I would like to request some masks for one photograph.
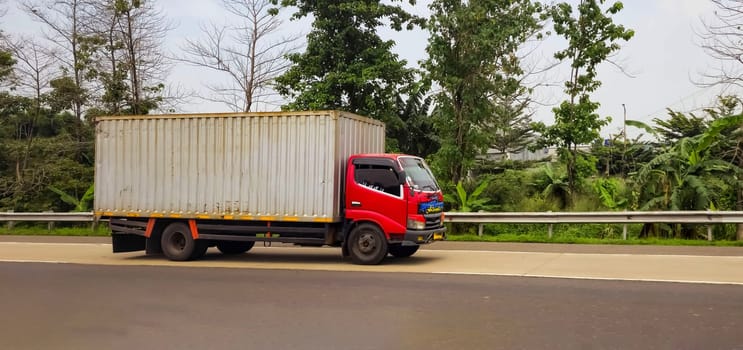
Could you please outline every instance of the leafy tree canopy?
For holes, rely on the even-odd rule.
[[[282,95],[289,98],[291,102],[282,107],[287,110],[339,109],[372,117],[387,122],[394,122],[397,118],[395,111],[396,96],[413,81],[413,70],[406,67],[406,62],[390,51],[395,41],[383,41],[375,31],[388,20],[394,29],[410,28],[421,21],[398,5],[384,3],[379,0],[326,0],[314,1],[292,0],[273,0],[274,3],[298,8],[291,18],[296,19],[311,15],[314,19],[311,31],[307,37],[306,52],[287,55],[293,66],[285,73],[276,79],[276,89]]]

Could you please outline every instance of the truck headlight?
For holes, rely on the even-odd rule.
[[[424,230],[426,225],[425,226],[425,221],[420,221],[413,218],[408,218],[407,221],[407,227],[408,229],[417,230]]]

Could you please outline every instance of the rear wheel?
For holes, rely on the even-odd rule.
[[[389,253],[393,256],[397,258],[406,258],[411,256],[416,253],[420,246],[418,245],[405,246],[401,245],[390,245],[389,248]]]
[[[224,254],[233,255],[240,254],[244,253],[248,251],[254,246],[255,242],[251,241],[220,241],[216,243],[216,245],[218,250]]]
[[[164,255],[171,260],[178,261],[184,261],[199,258],[204,255],[208,246],[208,242],[193,239],[191,231],[187,225],[180,222],[176,222],[167,226],[163,232],[161,239],[161,245]]]
[[[378,264],[384,259],[388,252],[388,246],[386,238],[382,231],[376,226],[372,224],[361,224],[352,230],[349,236],[348,249],[353,262],[357,264],[366,265],[374,265]]]

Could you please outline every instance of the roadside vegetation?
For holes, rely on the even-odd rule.
[[[260,27],[266,35],[252,38],[244,25],[204,26],[202,34],[185,43],[181,57],[163,54],[164,37],[175,27],[153,1],[37,0],[23,2],[22,9],[50,35],[29,38],[8,28],[0,36],[0,212],[91,211],[94,194],[94,121],[97,116],[174,112],[185,96],[166,80],[169,66],[191,62],[216,72],[203,99],[221,101],[234,111],[254,111],[270,102],[285,110],[338,109],[372,117],[387,123],[387,150],[426,157],[446,194],[446,211],[500,211],[743,210],[743,101],[733,88],[705,109],[692,113],[668,109],[648,123],[627,120],[623,132],[604,136],[611,117],[600,115],[594,93],[602,84],[598,66],[620,66],[611,60],[636,33],[621,24],[624,6],[620,1],[588,0],[554,3],[531,0],[499,1],[432,0],[428,19],[404,11],[403,1],[321,0],[223,0],[224,9],[236,20]],[[477,240],[581,243],[665,244],[707,244],[703,225],[631,225],[627,242],[621,239],[622,225],[555,225],[554,238],[547,238],[544,225],[486,225],[484,238],[477,237],[475,225],[450,225],[451,240]],[[711,0],[715,5],[714,19],[701,24],[701,49],[720,61],[725,70],[705,73],[699,83],[741,86],[740,45],[728,45],[743,38],[743,0]],[[550,124],[531,120],[537,103],[532,93],[541,83],[538,73],[561,66],[570,72],[559,79],[564,93]],[[398,31],[419,28],[430,34],[425,57],[415,69],[391,51],[396,42],[382,39],[378,33],[384,27]],[[281,25],[278,15],[284,12],[293,20],[314,20],[305,46],[295,44],[299,35],[272,40],[271,31]],[[18,224],[14,229],[0,228],[0,234],[106,235],[86,227],[53,229]],[[524,52],[553,36],[563,44],[544,65],[528,60]],[[743,226],[721,225],[714,228],[714,238],[725,244],[743,240]],[[627,129],[640,136],[629,139]],[[224,57],[221,49],[236,53]]]
[[[62,227],[58,225],[50,229],[47,225],[33,225],[25,224],[23,225],[17,225],[12,228],[8,228],[7,226],[0,227],[0,235],[37,236],[92,236],[105,237],[110,235],[110,231],[106,225],[100,225],[94,229],[91,225],[87,225],[83,226],[79,225],[66,225]]]

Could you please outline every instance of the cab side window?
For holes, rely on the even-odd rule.
[[[375,190],[387,193],[399,197],[401,194],[401,189],[397,174],[392,167],[379,165],[356,164],[355,167],[355,181],[359,184]]]

